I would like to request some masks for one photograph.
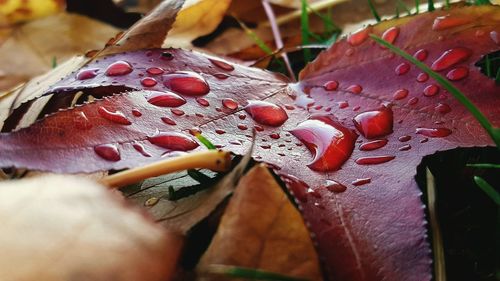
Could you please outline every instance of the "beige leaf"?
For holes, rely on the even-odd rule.
[[[166,233],[162,228],[156,225],[141,213],[126,205],[122,198],[91,181],[84,178],[57,176],[47,176],[0,183],[0,219],[2,226],[0,233],[0,275],[2,280],[7,281],[47,280],[54,281],[80,280],[107,281],[111,280],[130,281],[155,281],[166,280],[173,271],[176,261],[170,260],[169,253],[179,246],[175,235]]]
[[[208,249],[202,257],[198,266],[198,270],[203,273],[210,265],[217,264],[254,268],[310,280],[322,280],[318,257],[301,215],[291,202],[265,166],[261,165],[255,167],[242,178],[230,200],[217,231]]]

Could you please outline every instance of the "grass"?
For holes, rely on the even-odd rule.
[[[262,270],[242,267],[235,266],[219,265],[212,265],[208,267],[207,273],[214,275],[221,275],[226,277],[237,278],[241,278],[247,280],[257,280],[280,281],[306,281],[306,279],[296,278],[284,275]]]
[[[369,7],[371,12],[373,16],[376,20],[378,22],[382,21],[381,20],[381,19],[372,1],[373,0],[367,0],[368,2]]]

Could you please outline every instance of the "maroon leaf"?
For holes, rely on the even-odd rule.
[[[255,159],[270,163],[282,177],[296,197],[316,239],[332,280],[431,280],[431,261],[421,195],[414,179],[416,167],[424,156],[456,147],[484,146],[493,144],[487,134],[470,113],[434,81],[404,60],[377,46],[367,37],[370,32],[380,35],[423,61],[450,79],[496,126],[500,126],[500,87],[473,65],[483,56],[498,49],[499,9],[495,7],[468,7],[432,13],[388,22],[363,30],[336,44],[322,54],[302,72],[300,83],[290,85],[283,76],[226,62],[194,52],[155,49],[118,54],[102,58],[81,70],[95,75],[72,74],[50,90],[60,98],[82,89],[94,88],[98,90],[128,89],[132,91],[52,114],[26,129],[0,135],[0,165],[61,172],[87,172],[134,167],[186,151],[202,149],[189,132],[200,131],[215,144],[236,153],[243,153],[250,144],[252,127],[257,130]]]

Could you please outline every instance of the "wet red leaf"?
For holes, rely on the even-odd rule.
[[[452,148],[493,145],[488,135],[468,111],[434,81],[386,49],[380,48],[365,35],[371,32],[390,40],[447,77],[474,102],[496,126],[500,126],[500,87],[473,66],[484,55],[499,49],[498,42],[490,35],[500,31],[500,9],[492,7],[470,7],[448,11],[439,11],[415,17],[382,23],[334,45],[303,70],[299,84],[290,84],[283,76],[226,62],[194,52],[155,49],[118,54],[102,58],[84,67],[93,73],[83,79],[75,72],[48,91],[56,93],[56,99],[82,88],[115,89],[106,86],[119,86],[133,91],[55,113],[25,129],[0,135],[0,165],[61,172],[86,172],[134,167],[185,151],[204,149],[190,136],[190,132],[199,131],[218,146],[236,153],[244,153],[250,144],[252,127],[257,131],[255,160],[271,163],[296,197],[317,241],[331,280],[431,280],[431,259],[420,192],[415,182],[416,167],[424,156]],[[132,67],[120,63],[118,75],[106,75],[106,68],[121,60]],[[442,20],[452,13],[454,20]]]

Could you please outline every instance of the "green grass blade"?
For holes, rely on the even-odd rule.
[[[428,0],[428,11],[434,11],[435,9],[434,4],[434,0]]]
[[[411,15],[412,14],[410,9],[409,8],[405,3],[400,0],[397,0],[397,5],[402,8],[406,11],[408,15]]]
[[[309,17],[307,9],[307,0],[301,0],[301,29],[302,45],[306,46],[310,44],[309,38],[309,34],[311,34],[310,30],[309,29]],[[311,61],[312,57],[311,52],[308,48],[303,50],[304,58],[304,62],[306,63],[310,61]]]
[[[489,169],[500,169],[500,164],[482,163],[478,163],[476,164],[468,164],[465,166],[470,167],[476,168]]]
[[[249,28],[247,27],[245,23],[236,18],[235,18],[241,27],[250,38],[255,42],[257,46],[261,49],[268,55],[272,55],[273,53],[272,49],[260,38],[259,38],[257,34]]]
[[[52,68],[52,69],[56,68],[58,64],[57,61],[57,57],[53,56],[52,59],[52,66],[51,64]]]
[[[216,149],[215,145],[212,143],[206,138],[204,136],[200,134],[196,134],[195,136],[207,149],[212,150]]]
[[[369,36],[379,44],[387,48],[396,54],[406,59],[426,73],[435,80],[458,100],[461,104],[465,106],[469,111],[479,122],[488,133],[495,143],[500,150],[500,129],[492,126],[492,125],[483,113],[459,90],[455,87],[445,78],[432,70],[426,65],[413,57],[409,54],[388,42],[377,36],[373,34]]]
[[[381,19],[378,13],[375,8],[374,4],[373,4],[372,0],[367,0],[368,2],[369,7],[372,14],[378,23],[379,22],[381,21]]]
[[[485,59],[486,75],[489,77],[491,77],[491,61],[489,55],[486,55]]]
[[[416,11],[415,14],[419,14],[419,12],[420,0],[415,0],[415,7]]]
[[[474,180],[477,185],[494,201],[497,206],[500,206],[500,193],[494,189],[491,185],[482,178],[478,176],[474,176]]]
[[[500,67],[497,71],[496,75],[495,80],[496,83],[500,83]]]
[[[217,275],[222,275],[228,277],[235,278],[239,278],[247,280],[257,280],[280,281],[306,281],[306,279],[301,279],[284,275],[271,272],[248,268],[234,266],[218,265],[212,265],[208,267],[207,273]]]

